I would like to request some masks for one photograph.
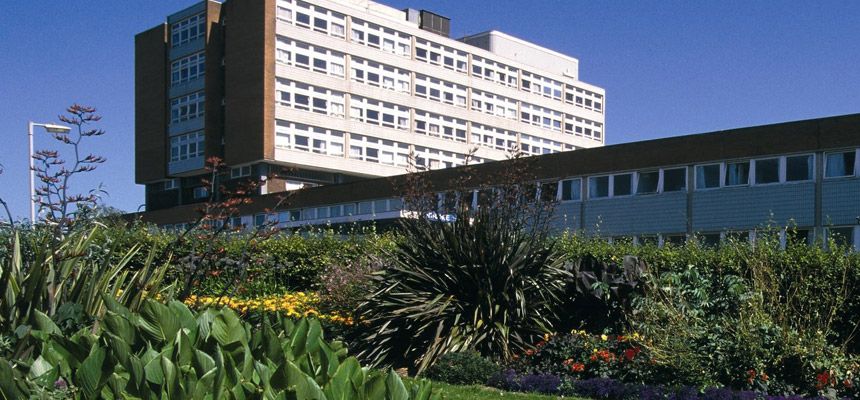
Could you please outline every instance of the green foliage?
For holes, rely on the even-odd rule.
[[[485,384],[491,376],[499,371],[500,367],[495,363],[473,351],[448,353],[440,357],[434,365],[427,369],[426,375],[429,379],[443,382],[451,384],[466,385],[473,384]]]
[[[140,246],[118,246],[105,239],[103,227],[96,223],[88,227],[70,232],[52,249],[51,235],[41,235],[41,231],[31,233],[28,239],[33,240],[29,255],[24,255],[20,233],[13,232],[10,257],[0,258],[0,333],[24,329],[36,318],[34,312],[39,310],[49,317],[58,318],[65,329],[71,329],[76,325],[85,324],[87,318],[96,318],[104,312],[104,304],[100,295],[106,293],[116,298],[125,306],[135,309],[140,305],[143,299],[170,289],[163,281],[167,266],[153,263],[154,251],[150,251],[142,265],[135,269],[130,268],[128,264],[140,251]]]
[[[180,302],[172,301],[165,305],[152,300],[145,300],[139,313],[132,312],[106,296],[102,296],[109,309],[98,326],[66,336],[48,319],[30,333],[41,344],[28,360],[0,361],[0,392],[6,398],[19,398],[45,391],[56,390],[59,382],[68,387],[75,398],[142,398],[234,399],[255,398],[278,399],[377,399],[427,400],[439,398],[427,382],[406,386],[394,372],[385,373],[362,368],[354,357],[347,357],[345,348],[339,342],[326,342],[318,321],[303,319],[296,323],[286,319],[264,319],[261,326],[254,327],[243,321],[230,309],[208,309],[195,314]]]
[[[460,209],[454,222],[442,223],[433,218],[420,218],[404,222],[394,249],[383,258],[391,264],[374,275],[377,290],[359,307],[358,314],[367,328],[361,332],[362,356],[373,362],[408,366],[419,373],[432,364],[444,353],[473,350],[482,354],[507,360],[515,353],[521,351],[536,338],[553,329],[559,307],[563,304],[566,282],[571,276],[564,267],[564,261],[554,244],[540,230],[526,230],[524,220],[510,215],[512,208],[487,206],[473,211]]]
[[[535,346],[535,350],[529,350],[510,366],[521,372],[538,374],[548,373],[572,379],[611,378],[630,383],[653,383],[659,369],[653,365],[651,351],[638,333],[629,335],[589,334],[584,331],[574,331],[569,334],[549,336]]]

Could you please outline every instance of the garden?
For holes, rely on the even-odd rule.
[[[68,197],[64,203],[43,202],[41,224],[0,224],[0,393],[4,398],[349,399],[583,398],[588,399],[743,399],[858,398],[860,379],[860,255],[834,243],[781,242],[771,232],[785,227],[762,226],[757,243],[729,241],[711,248],[693,239],[683,245],[643,246],[552,230],[553,203],[542,199],[528,178],[527,158],[521,168],[492,179],[493,187],[480,187],[478,204],[453,191],[441,199],[415,174],[405,201],[416,213],[385,233],[359,226],[349,229],[311,228],[287,232],[270,225],[251,231],[222,224],[247,201],[242,187],[202,205],[199,219],[182,232],[170,232],[100,211],[94,197]],[[59,191],[64,174],[49,176],[52,154],[44,154],[45,198]],[[213,194],[225,169],[215,159],[210,165]],[[80,128],[93,111],[69,108]]]

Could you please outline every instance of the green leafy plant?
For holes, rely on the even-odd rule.
[[[34,353],[31,360],[0,360],[0,392],[7,398],[21,398],[45,389],[55,389],[59,381],[72,388],[75,398],[137,398],[240,399],[249,398],[282,399],[366,399],[429,400],[438,398],[428,381],[406,386],[393,371],[385,373],[361,367],[355,357],[346,357],[346,349],[339,343],[325,341],[318,321],[304,319],[295,324],[287,319],[265,320],[256,328],[243,321],[230,309],[208,309],[195,314],[177,300],[164,304],[147,299],[137,314],[103,296],[109,308],[97,330],[85,329],[67,337],[43,314],[36,312],[37,329],[30,333],[41,342],[40,351]]]
[[[34,311],[39,311],[50,317],[55,317],[63,306],[66,319],[76,304],[82,316],[98,318],[105,310],[101,294],[106,293],[135,311],[146,297],[169,292],[171,285],[163,279],[168,266],[153,264],[154,251],[150,251],[145,263],[137,269],[127,268],[127,263],[139,252],[139,247],[124,248],[107,245],[105,249],[93,244],[100,235],[102,226],[94,222],[89,228],[72,231],[60,241],[55,249],[45,243],[33,247],[31,256],[26,259],[22,256],[20,235],[17,231],[13,237],[11,257],[0,260],[0,331],[9,332],[26,327],[32,320]],[[105,252],[107,257],[94,257],[93,252]],[[51,237],[43,236],[44,241],[52,241]]]
[[[383,257],[386,267],[373,276],[376,289],[359,307],[358,316],[365,326],[357,342],[363,346],[360,355],[371,362],[409,367],[412,372],[421,373],[445,353],[472,350],[486,356],[506,360],[555,327],[565,297],[566,283],[572,276],[565,267],[565,261],[548,232],[553,205],[536,197],[536,186],[512,178],[509,185],[478,190],[477,207],[472,205],[472,191],[446,194],[444,201],[437,202],[434,192],[409,201],[420,211],[415,218],[402,221],[394,247]]]
[[[451,384],[465,385],[476,384],[486,384],[489,378],[500,371],[500,366],[488,359],[473,351],[448,353],[440,357],[434,365],[427,369],[426,377],[435,381],[439,381]]]

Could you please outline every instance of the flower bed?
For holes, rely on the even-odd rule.
[[[206,296],[200,296],[192,295],[185,300],[185,304],[196,307],[216,306],[220,305],[228,307],[243,315],[271,312],[280,312],[291,318],[314,317],[322,321],[337,325],[352,326],[354,322],[352,318],[337,312],[323,313],[319,311],[320,300],[318,294],[311,292],[294,292],[280,295],[275,295],[246,299],[226,297]]]

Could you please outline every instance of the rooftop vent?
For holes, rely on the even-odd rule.
[[[450,19],[426,10],[420,10],[420,18],[419,27],[424,30],[426,30],[445,37],[450,37]]]

